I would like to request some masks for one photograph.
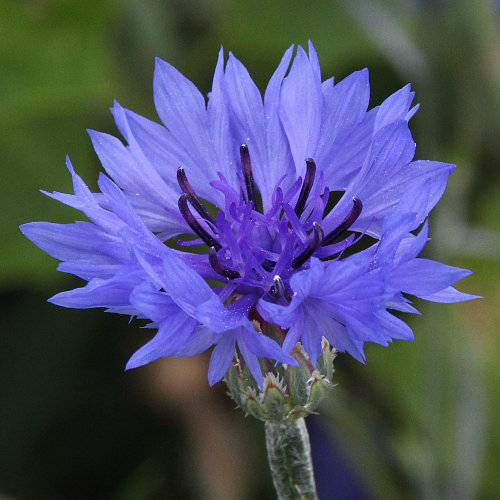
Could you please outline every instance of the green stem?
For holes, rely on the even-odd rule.
[[[317,496],[314,478],[310,449],[309,437],[304,418],[275,423],[269,421],[265,422],[267,452],[274,485],[278,495],[278,500],[317,500]]]

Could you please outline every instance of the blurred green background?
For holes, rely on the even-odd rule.
[[[366,65],[370,69],[373,105],[410,81],[422,106],[412,121],[418,157],[455,163],[459,166],[431,220],[428,256],[475,271],[459,289],[486,297],[482,300],[450,305],[416,303],[423,316],[408,318],[417,338],[411,343],[396,342],[388,348],[368,344],[366,367],[343,356],[336,362],[338,386],[315,423],[324,433],[324,442],[336,448],[366,498],[498,498],[498,469],[500,465],[500,306],[500,7],[492,0],[353,0],[279,1],[253,0],[0,0],[0,166],[1,170],[0,251],[1,332],[0,337],[0,498],[15,499],[260,499],[273,498],[260,423],[244,419],[225,396],[222,384],[210,390],[205,378],[206,359],[167,360],[123,374],[124,362],[149,336],[124,318],[93,310],[71,311],[45,303],[57,291],[79,286],[78,280],[55,272],[56,262],[23,238],[16,226],[34,219],[69,223],[78,214],[39,193],[39,189],[69,192],[72,186],[64,162],[67,153],[88,185],[94,188],[99,166],[85,128],[117,133],[108,110],[114,100],[154,120],[152,79],[155,55],[169,61],[207,93],[220,44],[244,62],[261,90],[289,44],[313,41],[319,54],[324,78],[335,75],[337,80]],[[327,479],[336,482],[336,470],[330,470]]]

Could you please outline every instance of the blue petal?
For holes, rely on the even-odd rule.
[[[139,260],[146,271],[151,277],[156,286],[163,288],[176,304],[191,317],[195,318],[210,329],[219,332],[229,330],[243,324],[250,325],[247,317],[249,305],[242,302],[234,303],[230,307],[225,307],[217,296],[203,278],[178,257],[172,250],[164,247],[165,251],[162,257],[161,267],[158,266],[158,258],[143,252],[137,252]],[[246,295],[245,300],[252,303],[256,300]]]
[[[378,130],[394,122],[402,120],[407,120],[407,116],[409,108],[414,97],[415,93],[411,91],[411,85],[407,83],[407,85],[390,96],[380,105],[375,124],[375,130]]]
[[[384,215],[390,214],[402,198],[407,196],[408,188],[413,185],[417,185],[424,181],[428,183],[428,197],[426,206],[420,221],[426,216],[439,200],[443,193],[447,183],[448,177],[455,167],[454,165],[444,163],[436,162],[415,161],[405,166],[401,165],[393,171],[393,175],[391,179],[387,179],[385,185],[380,187],[378,194],[373,194],[369,202],[371,206],[365,210],[365,202],[363,208],[363,213],[353,226],[353,230],[359,230],[369,224],[369,218],[375,216],[378,220]],[[377,232],[380,226],[379,222],[370,224],[370,232]],[[377,196],[379,197],[379,202],[375,201]]]
[[[342,191],[346,190],[362,167],[369,152],[372,139],[373,130],[376,114],[376,110],[371,110],[363,116],[362,121],[347,128],[336,134],[337,138],[332,142],[327,139],[328,132],[326,128],[329,122],[324,124],[317,155],[317,163],[323,170],[325,177],[325,184],[328,185],[331,191],[337,190]],[[336,125],[333,121],[330,125],[336,129]]]
[[[188,343],[187,343],[181,348],[176,352],[175,357],[186,356],[192,356],[201,353],[205,351],[217,342],[217,340],[221,338],[220,335],[207,328],[202,326],[198,326],[193,336]]]
[[[285,305],[268,302],[260,298],[258,305],[259,311],[262,310],[271,323],[279,324],[281,326],[285,328],[290,328],[295,320],[295,310],[299,307],[301,302],[299,298],[295,296],[290,304],[285,306]]]
[[[363,343],[369,341],[386,344],[392,335],[396,337],[408,337],[408,330],[384,311],[383,305],[388,296],[382,272],[370,270],[370,257],[359,254],[344,261],[332,262],[327,265],[312,259],[311,269],[297,273],[292,277],[291,284],[294,294],[290,305],[266,304],[261,300],[258,306],[270,314],[273,320],[285,328],[290,328],[283,344],[284,351],[289,352],[300,338],[306,351],[314,364],[321,350],[321,340],[324,335],[332,345],[340,351],[347,351],[357,359],[364,360]]]
[[[208,375],[209,384],[212,386],[222,378],[226,373],[235,354],[235,335],[224,334],[218,339],[215,347],[212,352],[209,366]]]
[[[139,367],[163,357],[167,357],[175,353],[192,336],[194,329],[194,322],[186,322],[181,318],[172,316],[161,324],[156,335],[146,344],[133,354],[127,363],[126,370]]]
[[[285,191],[290,187],[294,180],[295,176],[295,168],[289,146],[288,140],[279,117],[280,95],[283,79],[289,66],[294,47],[292,45],[285,53],[280,63],[272,76],[266,89],[264,97],[265,127],[267,138],[267,152],[269,164],[274,166],[274,168],[269,168],[267,174],[267,181],[270,186],[276,186],[282,176],[287,175],[282,186]],[[270,208],[271,200],[263,197],[264,213]]]
[[[113,278],[108,280],[96,279],[92,280],[84,287],[59,293],[48,299],[48,301],[60,306],[80,309],[84,308],[105,307],[129,306],[130,302],[129,300],[132,289],[138,284],[138,280],[134,279],[134,276],[128,277],[124,276],[120,278]]]
[[[123,224],[116,215],[107,210],[103,209],[98,203],[95,196],[90,191],[84,182],[75,172],[68,157],[66,163],[68,169],[72,175],[74,195],[54,192],[55,193],[43,193],[50,197],[59,201],[67,205],[82,211],[91,221],[98,225],[110,234],[117,234],[123,226]]]
[[[123,240],[124,244],[128,246],[132,253],[136,247],[146,246],[151,249],[155,249],[157,253],[163,254],[164,246],[157,236],[151,233],[123,193],[113,182],[101,173],[98,181],[98,185],[102,192],[110,211],[119,218],[119,222],[124,224],[117,228]]]
[[[247,341],[251,351],[258,356],[274,359],[280,362],[298,366],[298,362],[294,358],[290,356],[273,340],[268,337],[255,331]]]
[[[332,320],[328,323],[328,327],[324,330],[323,334],[331,345],[340,352],[347,352],[357,360],[364,363],[363,341],[354,336],[351,330],[337,320]]]
[[[170,131],[163,126],[131,111],[122,107],[116,100],[114,106],[111,110],[118,128],[128,142],[134,141],[145,157],[155,168],[165,182],[175,187],[175,171],[179,164],[183,164],[187,167],[191,167],[191,163],[195,166],[198,173],[199,168],[196,164],[172,135]]]
[[[222,305],[219,299],[214,293],[210,299],[198,305],[194,313],[195,317],[203,324],[209,328],[219,333],[225,331],[234,329],[240,326],[245,326],[248,328],[253,328],[248,318],[249,311],[256,301],[256,297],[249,295],[243,297],[226,307]]]
[[[215,170],[222,173],[230,185],[239,191],[238,170],[235,166],[239,164],[239,151],[237,146],[231,140],[231,130],[230,115],[224,92],[224,55],[222,47],[219,54],[213,80],[212,89],[210,94],[207,108],[209,127],[217,160]],[[212,193],[218,191],[211,189]]]
[[[393,339],[398,339],[410,341],[414,339],[413,333],[411,329],[408,325],[385,310],[382,310],[375,314],[380,328],[380,329],[386,331],[387,336]]]
[[[174,191],[160,176],[147,160],[131,153],[119,140],[111,135],[89,130],[88,132],[90,136],[95,150],[104,168],[121,188],[133,194],[143,196],[153,200],[160,206],[176,206],[180,190]]]
[[[342,352],[348,351],[353,357],[359,360],[363,359],[362,351],[358,347],[370,339],[362,336],[360,338],[350,335],[344,324],[348,325],[351,314],[346,308],[338,308],[337,299],[333,299],[329,301],[308,300],[304,307],[304,331],[303,340],[304,346],[314,365],[321,350],[321,340],[323,336],[330,342],[333,347]],[[354,314],[360,314],[356,310]],[[361,308],[361,312],[365,309]]]
[[[319,137],[322,119],[323,103],[323,97],[320,80],[317,79],[310,62],[302,47],[298,47],[297,54],[287,77],[284,81],[281,90],[280,117],[288,139],[295,164],[297,175],[302,175],[305,171],[305,159],[314,155]]]
[[[440,199],[443,194],[446,187],[449,175],[455,170],[456,166],[452,164],[434,161],[424,160],[419,160],[412,162],[409,166],[413,179],[424,178],[430,180],[430,188],[429,199],[426,212],[428,214]],[[394,180],[395,184],[403,185],[410,180],[410,171],[406,171],[402,170]]]
[[[100,263],[80,261],[65,261],[67,262],[62,262],[57,266],[57,270],[64,273],[72,274],[84,280],[89,281],[95,278],[105,279],[110,278],[116,274],[121,268],[123,263],[119,262],[109,263],[104,262]]]
[[[325,101],[324,122],[321,131],[321,136],[317,153],[319,158],[324,158],[328,155],[351,153],[351,147],[342,144],[334,149],[335,141],[346,134],[351,135],[353,126],[357,125],[365,118],[370,96],[368,73],[367,68],[353,73],[331,88],[325,94]],[[373,125],[370,125],[366,131],[362,129],[363,133],[352,145],[354,147],[366,137],[369,141],[371,137],[371,129]]]
[[[405,168],[408,163],[412,160],[415,150],[415,144],[408,128],[408,124],[404,121],[399,121],[391,124],[378,131],[374,136],[369,157],[368,157],[365,165],[356,181],[357,194],[364,200],[373,195],[377,196],[386,186],[387,182],[391,180],[396,173]]]
[[[305,325],[306,327],[304,331],[301,336],[302,343],[314,367],[316,366],[318,356],[321,352],[321,343],[323,335],[323,332],[316,329],[317,328],[315,324],[310,322],[306,322]]]
[[[261,390],[263,389],[263,377],[259,362],[256,355],[250,350],[244,338],[245,333],[241,333],[238,337],[238,347],[244,360],[246,363],[251,373]]]
[[[318,259],[314,258],[310,258],[310,268],[299,272],[293,275],[290,281],[291,288],[298,294],[297,299],[311,295],[317,288],[319,283],[323,282],[323,277],[326,267],[324,263]]]
[[[415,219],[412,225],[408,227],[407,232],[416,229],[425,218],[428,213],[427,207],[429,206],[430,190],[431,182],[429,178],[417,178],[413,183],[409,185],[407,190],[397,205],[395,213],[400,214],[411,213],[415,214]]]
[[[205,168],[200,164],[199,159],[194,156],[179,143],[170,130],[135,113],[122,107],[116,101],[112,111],[120,132],[135,149],[135,154],[141,154],[154,168],[169,187],[170,192],[173,188],[174,193],[178,193],[175,198],[181,193],[177,184],[175,174],[178,167],[182,165],[189,174],[190,179],[197,192],[208,199],[212,199],[214,192],[209,188],[208,183],[212,176],[208,176]]]
[[[117,263],[114,258],[105,254],[102,250],[102,246],[114,240],[113,238],[93,224],[86,222],[76,222],[72,224],[60,224],[45,222],[33,222],[19,226],[22,233],[39,247],[52,256],[60,260],[80,260],[97,264],[108,264]]]
[[[407,237],[402,240],[399,246],[395,262],[398,263],[408,260],[416,258],[423,249],[425,245],[429,240],[428,235],[428,221],[426,221],[416,237],[410,233]]]
[[[202,277],[188,266],[179,258],[175,255],[173,251],[167,251],[163,258],[163,272],[161,279],[162,286],[169,296],[187,313],[193,316],[196,308],[201,304],[208,301],[212,303],[217,297],[209,286]]]
[[[474,299],[483,297],[477,295],[473,295],[461,292],[450,286],[431,295],[423,296],[425,295],[419,295],[419,297],[425,300],[436,302],[445,303],[451,303]]]
[[[290,353],[293,349],[302,336],[305,331],[306,325],[303,317],[302,310],[300,307],[287,333],[284,341],[282,346],[284,353]]]
[[[210,153],[210,138],[208,132],[208,123],[204,97],[193,84],[172,66],[157,57],[155,66],[154,81],[154,102],[160,119],[180,145],[200,164],[200,175],[208,179],[216,177],[216,172],[211,170],[213,166],[213,159]]]
[[[267,150],[265,138],[265,130],[264,109],[261,94],[242,63],[230,53],[226,68],[224,83],[225,94],[231,113],[233,131],[234,147],[238,149],[241,144],[247,144],[251,159],[253,175],[266,206],[269,204],[274,187],[268,180],[268,173],[270,169],[280,167],[269,164],[267,157]]]
[[[393,272],[390,279],[390,284],[395,288],[411,295],[426,296],[439,292],[461,279],[472,273],[467,270],[445,265],[439,262],[426,259],[416,258],[400,264]]]
[[[308,48],[309,60],[315,77],[320,83],[321,81],[321,72],[320,65],[317,53],[313,44],[310,39],[309,41],[308,39]]]
[[[361,253],[371,255],[372,262],[370,267],[373,269],[387,268],[384,272],[388,272],[399,263],[413,258],[421,251],[427,240],[427,223],[416,238],[410,231],[416,228],[419,224],[419,215],[413,212],[401,212],[397,211],[383,220],[382,233],[379,243],[370,247]]]
[[[136,309],[140,311],[148,318],[155,322],[161,322],[170,318],[176,318],[178,315],[181,319],[178,321],[187,321],[191,318],[176,305],[174,301],[166,294],[156,290],[149,282],[144,282],[137,286],[133,291],[130,297],[130,302]]]
[[[107,177],[101,173],[98,179],[98,186],[105,197],[106,201],[110,208],[112,213],[122,221],[132,230],[134,230],[149,240],[153,240],[154,237],[146,227],[136,212],[130,204],[121,189]]]

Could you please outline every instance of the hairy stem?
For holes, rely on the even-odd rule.
[[[268,421],[265,422],[267,452],[274,485],[278,496],[278,500],[317,500],[317,495],[311,458],[309,437],[304,418],[276,423]]]

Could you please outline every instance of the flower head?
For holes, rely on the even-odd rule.
[[[89,220],[66,225],[38,222],[22,225],[24,234],[47,252],[62,261],[58,268],[88,281],[85,287],[57,294],[49,300],[65,307],[100,307],[150,320],[158,334],[132,356],[126,367],[136,367],[164,356],[192,355],[213,347],[209,372],[210,384],[222,379],[237,351],[258,383],[262,385],[261,357],[296,365],[290,353],[300,340],[314,367],[324,336],[334,348],[364,360],[363,345],[368,341],[386,345],[392,338],[412,339],[411,329],[387,310],[415,311],[403,293],[434,301],[451,302],[473,298],[450,287],[469,272],[417,257],[427,240],[427,225],[414,235],[441,196],[454,165],[432,161],[413,161],[415,146],[407,123],[418,107],[411,107],[413,96],[409,84],[369,111],[368,71],[357,71],[335,85],[332,78],[322,82],[317,56],[311,43],[308,54],[299,46],[292,62],[293,48],[288,48],[262,96],[242,64],[230,53],[226,64],[220,50],[208,103],[196,87],[169,64],[157,59],[154,80],[154,100],[162,126],[115,104],[112,111],[126,145],[111,135],[90,131],[91,140],[108,177],[101,173],[98,193],[91,193],[68,161],[75,194],[51,193],[53,198],[82,211]],[[364,250],[358,251],[360,239],[368,240]]]

